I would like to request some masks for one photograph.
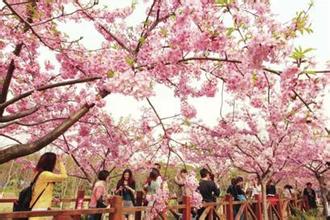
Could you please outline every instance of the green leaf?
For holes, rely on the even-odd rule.
[[[109,78],[113,78],[115,76],[115,72],[113,70],[109,70],[107,73],[107,77]]]
[[[304,50],[303,51],[304,55],[305,54],[316,49],[312,48],[308,48]]]
[[[174,14],[170,15],[169,19],[170,18],[172,20],[176,20],[176,16],[177,15]]]
[[[135,61],[134,58],[130,57],[132,56],[127,56],[125,59],[126,63],[130,66],[132,66],[130,67],[134,66]]]
[[[226,6],[232,3],[234,0],[216,0],[216,4],[217,4],[221,6]]]
[[[313,7],[314,5],[314,1],[312,0],[309,2],[309,8]]]
[[[146,40],[146,38],[145,37],[140,37],[139,41],[142,46],[145,42]]]
[[[191,124],[192,123],[188,120],[186,118],[183,122],[184,125],[189,127]]]
[[[189,143],[191,144],[186,144],[187,147],[191,149],[197,149],[198,146],[195,144]]]
[[[252,81],[254,85],[257,81],[258,79],[256,72],[253,72],[252,77]]]
[[[304,72],[304,73],[309,74],[316,74],[316,71],[314,70],[307,70],[305,71]]]
[[[295,48],[291,56],[290,57],[296,60],[300,60],[306,58],[306,54],[316,49],[312,48],[310,48],[302,49],[302,48],[300,45],[299,47]]]
[[[151,24],[151,21],[150,20],[146,20],[144,23],[145,26],[147,26]]]
[[[226,0],[216,0],[216,4],[221,4],[222,5],[226,3]]]
[[[304,11],[297,12],[295,18],[294,16],[293,20],[292,20],[295,25],[295,27],[294,32],[298,32],[302,34],[307,33],[312,33],[313,31],[311,27],[311,23],[309,21],[309,17],[308,13],[309,9],[313,6],[313,3],[310,3],[308,10]]]
[[[134,10],[135,9],[138,2],[136,1],[138,0],[132,0],[131,4],[131,8]]]
[[[160,33],[162,37],[166,38],[168,36],[168,32],[167,29],[163,28],[161,28]]]
[[[227,36],[231,36],[231,35],[235,30],[235,28],[234,27],[230,27],[226,29],[226,34]]]
[[[111,48],[116,50],[120,49],[120,46],[116,44],[113,44],[112,43]]]

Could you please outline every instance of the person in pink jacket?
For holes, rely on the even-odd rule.
[[[109,177],[109,172],[105,170],[103,170],[99,172],[98,176],[98,180],[94,185],[91,197],[91,199],[89,204],[89,208],[105,208],[107,205],[107,197],[108,199],[107,186],[106,182],[108,175]],[[102,216],[102,214],[93,214],[88,216],[88,220],[101,220]]]

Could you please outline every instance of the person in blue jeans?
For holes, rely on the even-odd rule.
[[[124,207],[133,207],[135,202],[135,180],[134,180],[132,171],[129,169],[125,169],[123,172],[121,179],[118,181],[116,189],[116,194],[121,195],[123,199],[123,203]],[[133,214],[129,214],[128,216],[128,220],[132,220],[134,219],[134,215]]]

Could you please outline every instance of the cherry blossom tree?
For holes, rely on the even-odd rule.
[[[201,123],[194,123],[191,132],[191,150],[200,153],[200,157],[212,157],[216,160],[231,160],[231,165],[247,173],[256,175],[262,184],[264,217],[267,218],[266,197],[265,190],[266,184],[274,175],[279,176],[288,169],[294,170],[299,167],[294,161],[298,159],[302,161],[307,161],[310,155],[318,155],[318,151],[322,152],[327,150],[321,140],[315,140],[315,132],[320,134],[327,135],[329,131],[326,127],[328,119],[323,117],[321,107],[328,83],[328,71],[305,71],[313,67],[313,63],[307,62],[307,54],[310,50],[294,49],[291,56],[282,56],[282,62],[288,66],[282,72],[263,68],[261,64],[270,63],[277,63],[276,60],[260,60],[258,65],[252,67],[248,65],[240,71],[245,76],[250,72],[249,76],[243,85],[236,81],[235,86],[241,85],[239,88],[233,88],[226,84],[226,91],[234,94],[235,104],[233,112],[221,117],[217,126],[211,127]],[[276,47],[266,50],[254,45],[253,49],[257,53],[253,59],[255,63],[258,57],[267,57],[277,53],[284,48]],[[295,18],[294,22],[301,18]],[[245,87],[246,83],[250,86]]]
[[[96,112],[98,109],[94,108],[92,113],[84,117],[78,122],[67,132],[53,142],[52,144],[71,157],[74,162],[77,166],[79,168],[76,173],[68,174],[86,180],[91,183],[95,181],[98,173],[100,170],[105,169],[112,171],[117,167],[121,168],[128,165],[134,154],[138,154],[144,148],[138,148],[134,142],[139,131],[134,130],[134,125],[126,120],[119,121],[116,125],[106,113]]]
[[[47,60],[40,62],[42,55],[40,51],[43,47],[57,54],[59,61],[61,56],[68,56],[68,51],[73,50],[79,53],[86,50],[74,41],[70,41],[64,34],[57,30],[57,25],[55,21],[77,13],[76,11],[66,13],[62,6],[65,2],[52,3],[44,1],[40,2],[34,1],[28,2],[10,1],[3,1],[1,12],[1,31],[2,35],[1,44],[1,94],[0,98],[1,128],[1,136],[14,140],[15,144],[8,147],[1,147],[0,161],[3,162],[38,151],[56,139],[83,116],[95,105],[96,101],[87,101],[94,97],[104,98],[109,92],[99,89],[95,86],[88,87],[88,96],[82,100],[83,90],[79,89],[79,84],[94,82],[103,77],[90,74],[81,69],[76,61],[68,62],[61,62],[60,71],[54,69],[55,64]],[[43,123],[47,129],[39,130]],[[67,72],[72,72],[71,76],[67,77]],[[26,136],[23,138],[17,137]]]
[[[318,184],[320,189],[321,196],[321,200],[325,216],[328,216],[329,210],[328,211],[327,201],[328,189],[329,187],[327,182],[330,177],[330,164],[329,157],[330,159],[329,140],[329,135],[325,136],[319,133],[315,132],[313,138],[309,140],[306,140],[305,146],[309,146],[311,151],[305,151],[305,154],[303,158],[299,157],[298,158],[294,158],[294,162],[301,166],[306,174],[310,177],[314,178]]]
[[[302,167],[295,162],[298,161],[305,161],[308,165],[311,155],[318,155],[317,151],[323,152],[327,152],[326,145],[320,141],[315,139],[315,131],[326,133],[323,122],[316,119],[312,122],[308,119],[309,111],[303,110],[305,104],[299,104],[292,109],[285,104],[276,102],[273,98],[272,104],[265,108],[261,107],[258,112],[253,106],[242,106],[239,112],[234,113],[235,118],[227,115],[226,120],[219,121],[219,125],[213,128],[208,128],[205,126],[197,124],[194,129],[198,130],[192,133],[193,146],[199,150],[203,149],[203,156],[204,154],[225,160],[225,157],[231,161],[231,165],[247,173],[256,175],[262,184],[263,199],[264,209],[266,206],[265,187],[267,182],[276,175],[281,180],[282,173],[291,172]],[[322,173],[328,171],[325,168]],[[204,135],[200,135],[202,130]],[[310,140],[314,140],[312,144]]]

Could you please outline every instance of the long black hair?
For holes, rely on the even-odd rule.
[[[153,168],[149,175],[150,182],[151,180],[155,181],[156,180],[158,176],[160,176],[159,170],[158,170],[155,168]]]
[[[129,169],[125,169],[122,174],[122,176],[120,180],[119,180],[117,185],[119,186],[124,184],[125,179],[124,177],[125,173],[128,173],[129,175],[129,177],[127,181],[128,181],[128,185],[131,186],[134,184],[135,184],[135,180],[134,180],[132,171]]]
[[[56,164],[56,160],[57,158],[56,154],[51,152],[46,152],[48,153],[44,153],[40,158],[36,166],[36,171],[39,172],[46,171],[53,172]]]
[[[110,173],[108,172],[110,171],[105,170],[101,170],[98,174],[98,180],[101,180],[106,181],[106,180]]]

